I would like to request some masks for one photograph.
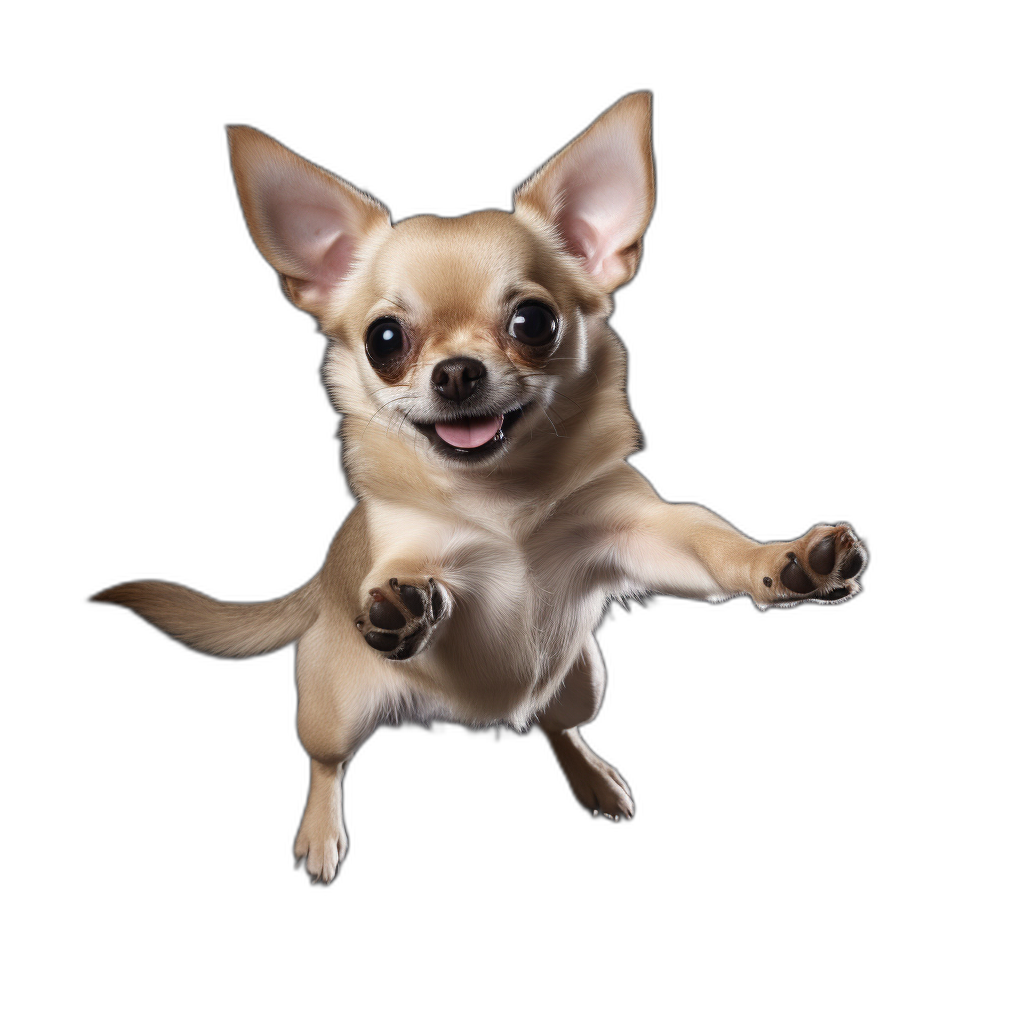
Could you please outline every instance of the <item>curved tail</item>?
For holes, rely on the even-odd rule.
[[[90,600],[124,605],[172,637],[197,650],[218,656],[242,658],[273,651],[296,640],[317,620],[319,609],[317,594],[318,576],[300,588],[282,598],[260,603],[231,603],[218,601],[196,591],[180,585],[154,580],[123,583],[94,595]]]

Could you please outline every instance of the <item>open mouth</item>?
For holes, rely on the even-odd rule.
[[[497,415],[464,417],[432,423],[416,424],[417,428],[430,439],[437,449],[447,454],[467,460],[482,458],[493,453],[504,444],[512,427],[522,417],[525,407],[519,407]]]

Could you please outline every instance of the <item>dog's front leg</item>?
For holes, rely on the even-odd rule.
[[[641,475],[629,468],[632,479],[620,478],[616,498],[617,520],[628,512],[627,527],[615,530],[615,550],[621,569],[633,585],[650,592],[685,597],[719,600],[742,594],[748,595],[761,607],[812,600],[834,603],[850,597],[860,590],[857,580],[867,562],[866,550],[847,523],[817,525],[795,540],[762,543],[745,536],[712,511],[696,504],[672,504],[661,500]]]
[[[452,610],[451,590],[435,575],[431,575],[425,567],[414,560],[402,559],[375,568],[364,584],[365,602],[354,623],[368,644],[391,660],[405,660],[425,650],[433,639],[439,626]]]

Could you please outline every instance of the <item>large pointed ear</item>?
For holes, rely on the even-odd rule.
[[[570,252],[580,258],[587,272],[603,291],[610,293],[633,277],[640,257],[642,238],[654,209],[655,181],[651,137],[651,92],[641,91],[624,96],[516,190],[515,209],[527,208],[553,226]]]
[[[280,273],[286,293],[296,305],[316,315],[324,310],[332,290],[347,276],[362,244],[375,233],[388,228],[390,221],[386,207],[341,179],[302,158],[263,133],[246,125],[228,127],[231,163],[243,211],[252,237],[263,256]]]

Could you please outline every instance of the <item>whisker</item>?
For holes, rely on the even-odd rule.
[[[547,363],[557,361],[569,361],[578,362],[578,358],[573,356],[564,356],[562,357],[550,357],[544,362]],[[602,385],[600,379],[592,367],[586,367],[584,371],[587,374],[593,376],[598,386]]]
[[[556,389],[553,389],[554,393],[563,399],[572,403],[576,407],[587,422],[588,431],[592,432],[592,426],[585,410],[575,401]]]
[[[369,393],[368,397],[373,397],[383,391],[389,390],[394,387],[411,387],[414,385],[407,383],[398,383],[396,384],[383,386],[374,390]]]
[[[413,436],[413,440],[419,443],[421,440],[426,442],[426,438],[414,426],[409,428]],[[409,413],[403,410],[402,409],[401,414],[403,418],[401,422],[402,429],[408,427],[409,427]]]
[[[551,425],[554,433],[556,437],[563,437],[558,432],[557,428],[554,423],[551,419],[543,405],[539,406]]]
[[[390,405],[402,400],[405,396],[399,396],[399,397],[384,403],[370,418],[367,422],[362,435],[360,437],[360,444],[365,436],[366,431],[376,417]]]

